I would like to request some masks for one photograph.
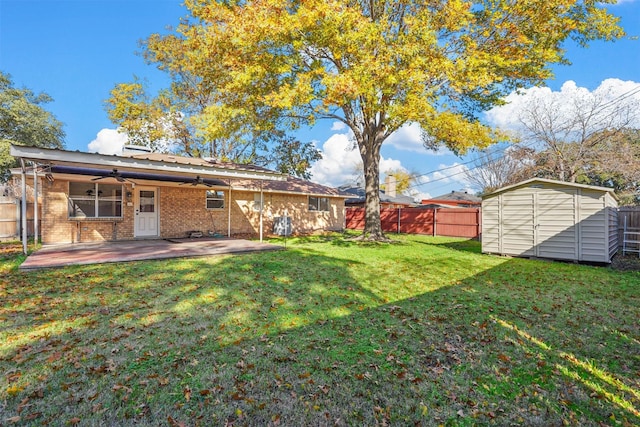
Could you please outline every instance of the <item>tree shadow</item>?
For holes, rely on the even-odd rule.
[[[640,370],[640,345],[638,281],[634,274],[568,264],[549,264],[530,260],[492,258],[489,267],[468,262],[453,274],[450,269],[464,261],[454,251],[429,265],[415,254],[416,289],[407,298],[387,301],[364,284],[377,279],[374,271],[368,278],[354,277],[348,265],[357,262],[306,249],[232,257],[70,268],[28,275],[41,285],[30,285],[24,275],[19,283],[1,282],[8,302],[1,315],[12,321],[4,332],[9,339],[0,357],[5,376],[0,379],[6,417],[37,415],[32,422],[61,422],[79,417],[87,424],[133,423],[150,426],[165,423],[248,425],[446,424],[595,425],[615,420],[632,425],[640,421],[640,384],[635,373]]]

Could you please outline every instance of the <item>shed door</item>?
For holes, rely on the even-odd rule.
[[[537,188],[534,196],[535,206],[534,214],[535,228],[535,252],[537,257],[573,260],[578,258],[578,239],[576,227],[576,188]]]
[[[501,252],[507,254],[528,257],[536,256],[535,249],[535,217],[534,213],[535,199],[534,189],[530,188],[524,188],[517,191],[507,192],[502,195],[501,217],[502,225],[501,233],[502,245]]]

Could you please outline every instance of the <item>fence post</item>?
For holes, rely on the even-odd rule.
[[[436,226],[437,220],[436,222],[437,210],[439,209],[435,208],[433,210],[433,236],[435,237],[437,234],[436,230]]]

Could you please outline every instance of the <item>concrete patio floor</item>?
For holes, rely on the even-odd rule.
[[[198,238],[194,239],[161,239],[75,244],[60,246],[45,246],[32,254],[20,265],[19,269],[25,271],[74,265],[80,265],[104,263],[189,257],[200,257],[225,254],[280,250],[285,248],[283,246],[241,239],[219,238]]]

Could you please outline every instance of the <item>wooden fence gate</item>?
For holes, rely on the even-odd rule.
[[[481,217],[479,208],[453,208],[433,209],[411,208],[384,208],[380,210],[382,231],[390,233],[398,233],[421,234],[436,236],[479,238],[481,231]],[[346,229],[364,230],[365,218],[365,208],[346,208]]]

